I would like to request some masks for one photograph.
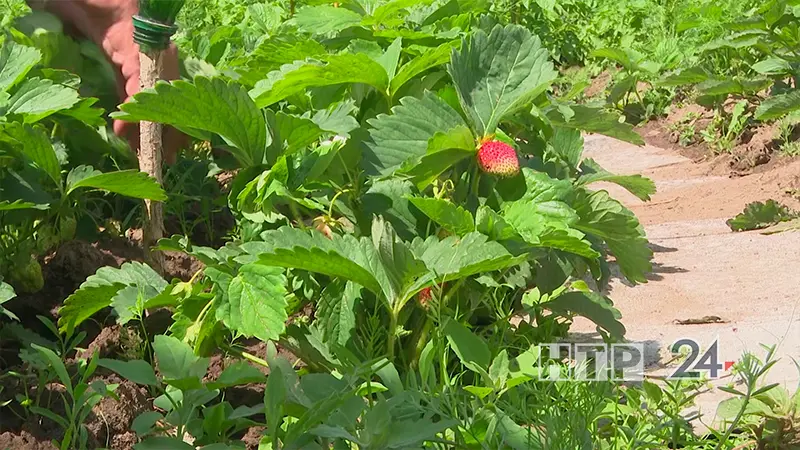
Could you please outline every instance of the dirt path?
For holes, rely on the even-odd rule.
[[[653,179],[659,191],[649,203],[642,202],[617,186],[599,184],[632,209],[642,221],[654,250],[654,272],[649,283],[632,287],[615,278],[608,293],[622,313],[629,339],[646,343],[650,353],[648,363],[660,375],[672,370],[657,367],[667,359],[664,352],[676,339],[691,337],[705,347],[719,337],[720,362],[738,359],[743,352],[750,351],[759,356],[765,355],[759,344],[779,344],[777,354],[783,359],[770,371],[769,381],[784,383],[792,393],[797,387],[800,376],[791,358],[800,358],[800,231],[766,236],[756,232],[732,233],[725,223],[749,202],[773,198],[797,208],[799,204],[785,191],[800,187],[800,161],[761,174],[732,178],[709,175],[711,164],[696,164],[673,151],[650,147],[637,147],[595,134],[586,138],[586,155],[610,171],[624,174],[640,173]],[[716,390],[699,398],[698,405],[707,423],[713,420],[718,402],[728,395]],[[674,320],[698,319],[715,315],[727,323],[679,325]],[[594,326],[583,321],[575,324],[575,331],[592,331]],[[731,379],[722,379],[714,384],[728,383]]]

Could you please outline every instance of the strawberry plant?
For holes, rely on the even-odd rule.
[[[104,173],[90,165],[80,163],[82,155],[55,138],[58,128],[67,126],[77,120],[98,138],[97,132],[90,127],[101,127],[103,110],[94,107],[95,99],[79,97],[75,79],[64,81],[63,77],[72,75],[36,68],[43,54],[34,48],[7,41],[0,50],[0,115],[0,216],[2,223],[0,230],[0,275],[21,292],[36,292],[42,288],[43,282],[40,265],[34,257],[55,247],[58,243],[75,238],[78,220],[90,212],[102,207],[103,198],[94,195],[91,191],[114,193],[137,199],[165,199],[164,190],[137,170],[123,170]],[[56,81],[47,77],[58,77]]]
[[[234,351],[239,335],[278,341],[316,370],[348,370],[360,361],[386,357],[406,376],[409,368],[421,365],[427,342],[460,346],[462,338],[483,342],[483,334],[496,330],[499,349],[526,339],[548,339],[529,324],[525,332],[513,333],[506,324],[509,316],[527,311],[560,334],[574,315],[588,316],[609,338],[621,338],[625,331],[610,300],[569,280],[589,273],[601,287],[609,275],[606,255],[612,254],[630,282],[645,282],[652,255],[641,227],[633,214],[604,192],[585,188],[595,181],[615,181],[645,199],[653,192],[653,183],[641,177],[612,175],[591,160],[581,161],[582,138],[577,129],[603,131],[635,141],[639,137],[613,115],[549,98],[546,92],[557,75],[541,42],[520,26],[495,26],[489,31],[477,30],[453,49],[439,88],[403,98],[385,114],[376,105],[393,103],[389,72],[361,53],[343,54],[326,62],[299,61],[274,72],[249,92],[238,83],[219,77],[162,83],[122,107],[117,119],[162,121],[227,149],[239,168],[227,200],[238,219],[238,238],[221,249],[194,246],[184,237],[162,240],[159,249],[184,251],[205,262],[205,269],[187,284],[140,278],[103,269],[64,303],[59,324],[69,330],[103,307],[112,306],[121,320],[148,307],[169,306],[175,309],[170,332],[202,354],[219,345]],[[338,85],[339,93],[325,104],[298,102],[307,88]],[[286,324],[288,316],[305,304],[315,307],[314,319]],[[522,295],[536,285],[544,300],[527,304]],[[490,364],[474,364],[459,356],[480,377]],[[353,75],[343,73],[345,60],[349,68],[367,66]],[[442,358],[447,359],[447,345],[437,345]]]

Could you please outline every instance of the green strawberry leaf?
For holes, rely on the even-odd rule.
[[[248,337],[256,337],[264,341],[277,340],[285,330],[285,323],[288,317],[286,310],[287,304],[285,297],[286,293],[286,279],[281,268],[267,266],[259,264],[248,264],[241,267],[238,274],[231,280],[227,290],[227,304],[221,305],[218,314],[229,329]]]
[[[529,105],[533,99],[547,90],[558,74],[549,58],[549,52],[542,45],[540,39],[521,26],[513,25],[504,26],[496,25],[488,36],[483,30],[478,30],[469,38],[463,41],[460,51],[453,51],[448,70],[453,80],[463,108],[469,117],[475,132],[480,136],[493,135],[499,122],[509,115]]]
[[[12,40],[6,39],[0,51],[0,92],[6,92],[20,82],[31,69],[40,61],[42,56],[40,52],[35,48],[18,44]]]
[[[317,124],[313,120],[290,114],[285,113],[280,111],[275,113],[270,110],[267,114],[271,132],[272,132],[272,143],[268,152],[267,159],[269,163],[274,164],[278,157],[284,155],[289,155],[305,148],[319,139],[323,132]]]
[[[606,191],[598,191],[593,193],[581,192],[573,205],[580,218],[574,227],[588,234],[604,239],[615,258],[624,276],[632,283],[643,283],[647,282],[646,274],[652,271],[651,261],[653,253],[649,246],[643,228],[634,214],[617,201],[611,198]]]
[[[581,175],[576,181],[576,185],[583,186],[593,183],[602,181],[614,183],[624,188],[643,201],[649,201],[651,197],[656,191],[655,183],[651,180],[640,175],[616,175],[609,172],[604,169],[592,159],[585,159],[581,164]]]
[[[68,173],[67,180],[67,196],[79,188],[93,188],[134,198],[162,201],[167,199],[165,192],[157,182],[145,173],[134,169],[107,173],[103,173],[89,166],[78,166]]]
[[[433,93],[428,92],[422,98],[406,97],[400,100],[400,105],[392,108],[392,115],[382,114],[367,122],[373,127],[370,131],[370,139],[367,143],[362,160],[366,170],[373,175],[390,173],[413,158],[420,158],[428,153],[429,141],[443,130],[450,130],[465,125],[461,116],[445,102]]]
[[[62,184],[61,169],[57,156],[49,137],[43,128],[26,125],[16,122],[11,122],[4,126],[0,125],[0,141],[7,140],[9,137],[11,140],[34,165],[40,169],[54,182],[56,187],[61,188]]]
[[[321,5],[317,6],[307,6],[298,10],[294,16],[293,21],[301,32],[321,35],[325,35],[338,32],[347,28],[360,25],[362,18],[360,14],[343,7],[336,7],[329,5]]]
[[[613,305],[610,300],[594,292],[578,292],[576,291],[563,294],[548,302],[542,304],[541,306],[550,310],[556,313],[571,313],[579,315],[592,321],[600,327],[607,331],[612,337],[620,339],[624,336],[626,331],[624,325],[619,321],[621,314]]]
[[[501,270],[519,263],[525,256],[515,257],[498,242],[489,241],[487,236],[477,232],[473,232],[461,237],[451,236],[441,240],[433,236],[424,241],[420,238],[415,239],[410,247],[416,256],[423,261],[437,282],[441,282],[455,280],[486,272]]]
[[[775,57],[770,57],[752,65],[751,68],[756,72],[762,75],[787,75],[791,73],[792,67],[790,63],[783,58]]]
[[[475,141],[471,131],[466,125],[460,125],[445,133],[439,131],[429,140],[427,153],[423,157],[407,160],[398,172],[410,176],[420,192],[432,183],[444,172],[466,158],[475,155]]]
[[[387,74],[390,83],[396,74],[402,48],[402,38],[398,36],[389,46],[376,60],[384,69]]]
[[[747,205],[742,213],[727,221],[728,226],[734,231],[747,231],[769,227],[778,223],[790,220],[798,216],[798,214],[793,214],[786,206],[779,203],[774,200],[769,200],[765,202],[754,202]]]
[[[349,137],[351,132],[359,127],[358,121],[353,117],[353,113],[357,113],[357,108],[353,100],[338,102],[325,110],[318,110],[311,119],[321,129],[325,131],[334,133],[340,136]]]
[[[110,115],[117,119],[136,122],[143,120],[164,123],[180,129],[190,135],[200,139],[209,139],[209,133],[217,134],[231,147],[229,149],[244,167],[263,164],[266,148],[269,143],[269,136],[264,116],[241,85],[219,78],[208,78],[199,76],[191,83],[185,81],[159,82],[154,89],[149,89],[135,95],[132,101],[120,106],[121,111]]]
[[[527,243],[535,247],[552,248],[595,259],[601,256],[585,238],[584,234],[577,230],[570,227],[577,219],[577,215],[567,204],[557,201],[551,201],[539,203],[520,201],[505,205],[502,217]]]
[[[576,129],[592,133],[597,133],[612,137],[637,145],[644,145],[645,143],[641,136],[634,130],[632,125],[620,121],[619,114],[606,111],[602,108],[573,104],[560,104],[546,111],[546,115],[554,125]]]
[[[25,81],[10,98],[6,107],[6,114],[17,114],[22,116],[24,123],[33,123],[43,119],[57,112],[68,109],[78,103],[80,99],[77,90],[54,83],[47,79],[32,78]]]
[[[111,305],[118,293],[127,287],[134,287],[139,292],[148,292],[152,296],[158,295],[169,286],[154,270],[147,265],[137,262],[129,262],[122,265],[119,269],[111,267],[100,268],[95,274],[87,278],[76,291],[65,300],[63,305],[59,310],[59,318],[58,323],[60,331],[70,333],[80,324],[97,312]],[[146,297],[142,299],[141,306],[149,297]]]
[[[279,71],[271,72],[266,80],[259,81],[250,94],[259,108],[264,108],[280,101],[292,95],[305,91],[309,88],[350,83],[362,83],[373,87],[382,93],[386,92],[389,82],[388,75],[382,66],[364,54],[344,54],[321,57],[319,61],[298,62],[283,66]]]
[[[795,111],[800,110],[800,89],[796,89],[784,94],[774,95],[764,100],[755,111],[755,119],[762,121],[777,119]]]
[[[458,236],[462,236],[468,233],[475,231],[475,220],[470,212],[446,199],[429,198],[421,197],[408,197],[410,202],[432,220],[448,231]]]
[[[437,47],[428,49],[420,55],[403,65],[391,80],[389,92],[393,96],[409,81],[418,75],[432,68],[443,65],[449,61],[451,52],[460,42],[458,41],[453,41],[441,45]]]
[[[315,314],[315,321],[321,328],[325,341],[339,345],[346,346],[353,336],[356,325],[356,305],[361,301],[361,287],[354,283],[335,280],[323,290]]]
[[[251,86],[266,78],[269,72],[280,69],[283,65],[327,54],[325,47],[315,40],[301,37],[296,34],[271,36],[262,41],[258,45],[249,55],[233,60],[228,64],[241,76],[240,81]]]
[[[299,269],[352,281],[375,293],[385,292],[388,299],[393,297],[386,274],[378,261],[378,255],[372,243],[365,238],[359,240],[349,235],[344,236],[334,235],[332,239],[326,238],[323,234],[316,232],[312,234],[296,228],[283,227],[277,230],[265,232],[262,236],[262,242],[250,242],[242,245],[241,249],[250,255],[258,256],[258,264]]]
[[[576,170],[580,163],[584,147],[584,140],[579,130],[557,126],[554,129],[553,136],[549,142],[549,146],[552,150],[560,159],[568,164],[571,170]]]

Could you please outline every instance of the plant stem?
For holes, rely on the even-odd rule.
[[[400,314],[399,308],[392,308],[390,314],[389,335],[387,341],[387,350],[388,358],[391,362],[394,357],[394,354],[396,338],[396,330],[398,322],[399,312]]]
[[[223,345],[226,351],[228,351],[240,357],[248,360],[264,367],[269,368],[269,363],[266,361],[250,353],[240,350],[234,348],[229,345]]]
[[[140,169],[155,179],[159,185],[163,185],[162,172],[162,124],[142,121],[140,125],[140,138],[139,161]],[[164,274],[164,261],[162,252],[153,252],[147,251],[164,235],[163,220],[163,205],[159,202],[145,199],[143,235],[143,245],[146,257],[155,270],[160,273]],[[140,51],[140,86],[142,90],[151,88],[162,78],[163,60],[163,52],[158,50]]]

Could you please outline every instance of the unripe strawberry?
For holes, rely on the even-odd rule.
[[[485,172],[503,178],[509,178],[515,176],[519,173],[520,169],[519,161],[515,150],[509,145],[504,142],[496,140],[492,140],[483,143],[479,148],[477,154],[477,158],[479,166]]]

